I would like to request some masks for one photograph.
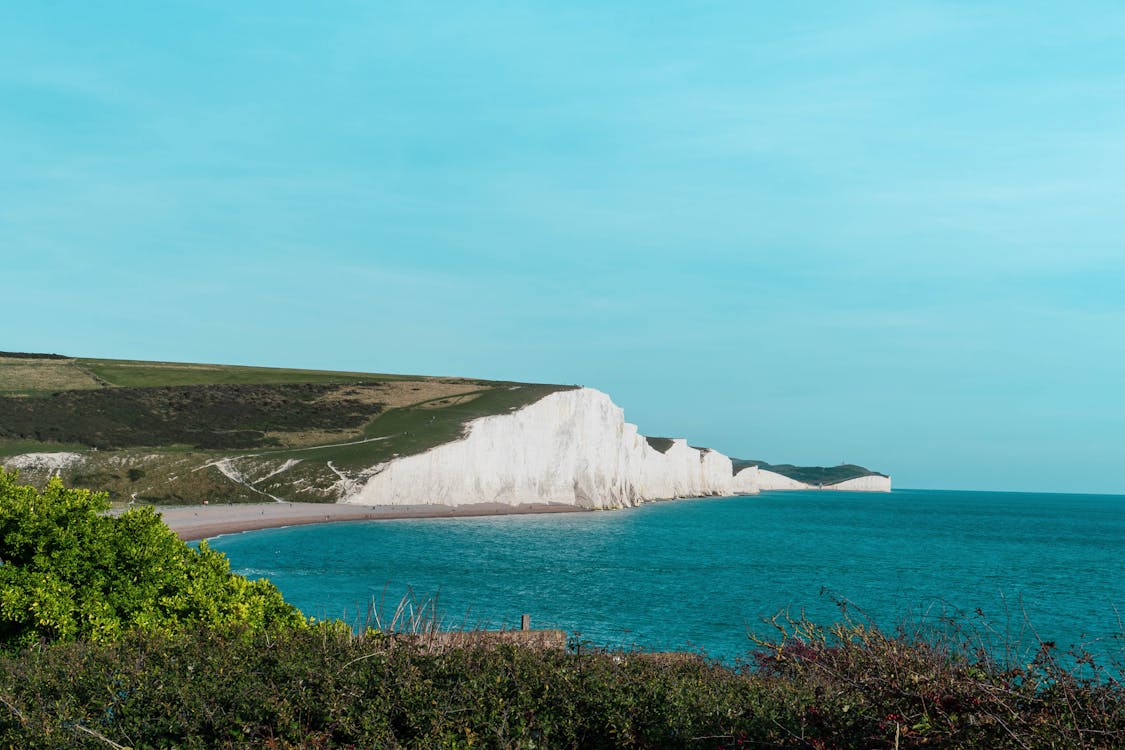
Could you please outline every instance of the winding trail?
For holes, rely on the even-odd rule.
[[[237,457],[225,458],[205,464],[202,468],[209,466],[214,466],[225,476],[236,483],[245,487],[256,493],[272,499],[278,503],[286,502],[282,499],[259,489],[247,480],[233,467],[232,462],[238,458],[242,458],[247,456],[239,456]]]
[[[207,462],[191,470],[193,472],[213,466],[228,479],[258,494],[269,498],[278,503],[283,503],[287,501],[258,488],[235,468],[233,462],[243,459],[267,456],[278,453],[289,453],[299,451],[310,451],[325,448],[349,446],[387,440],[399,435],[364,438],[359,440],[297,448],[286,448],[277,450],[231,456]],[[301,459],[288,459],[280,467],[256,481],[261,482],[285,471],[300,463]],[[343,474],[329,461],[328,466],[343,482],[354,484],[354,481]]]

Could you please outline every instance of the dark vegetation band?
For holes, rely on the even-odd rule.
[[[102,450],[179,444],[204,449],[243,449],[279,445],[279,441],[265,433],[323,429],[358,429],[383,410],[382,404],[353,398],[328,398],[338,385],[305,383],[276,385],[236,384],[154,387],[124,387],[64,391],[40,398],[0,397],[0,438],[62,443],[77,443]],[[369,388],[376,384],[360,384],[352,389]]]
[[[48,359],[59,360],[70,359],[65,355],[50,353],[40,353],[12,352],[0,351],[0,357],[18,359]]]

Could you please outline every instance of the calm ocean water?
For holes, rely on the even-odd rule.
[[[268,577],[309,616],[357,619],[372,598],[385,597],[390,610],[409,589],[421,598],[436,595],[449,625],[518,626],[521,613],[531,613],[533,627],[558,627],[598,645],[635,645],[660,650],[692,648],[732,660],[748,651],[747,629],[763,630],[762,619],[787,609],[827,624],[841,617],[835,600],[843,597],[884,628],[961,609],[974,621],[979,608],[995,630],[1029,643],[1032,633],[1064,644],[1093,641],[1096,653],[1122,655],[1125,600],[1125,496],[896,490],[892,493],[770,492],[758,496],[673,501],[613,512],[345,523],[269,530],[219,537],[211,545],[229,555],[234,570],[252,577]]]

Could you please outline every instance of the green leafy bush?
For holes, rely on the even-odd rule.
[[[251,581],[231,573],[226,557],[202,544],[198,552],[179,540],[151,508],[130,509],[118,516],[106,515],[109,505],[105,494],[67,488],[55,477],[43,490],[17,483],[18,475],[0,470],[0,645],[9,646],[68,639],[112,640],[133,629],[151,631],[236,625],[257,629],[275,624],[301,625],[303,618],[267,580]]]
[[[328,622],[319,626],[238,637],[213,631],[175,636],[133,634],[114,644],[60,643],[44,649],[0,656],[0,746],[58,748],[109,746],[90,732],[128,747],[423,748],[714,748],[729,745],[738,734],[782,742],[786,708],[760,686],[731,670],[700,660],[661,661],[641,655],[596,653],[579,655],[560,650],[539,651],[508,643],[430,650],[418,642],[380,635],[358,638]]]
[[[207,630],[174,634],[135,632],[114,643],[67,642],[0,655],[0,747],[35,748],[108,747],[106,740],[126,747],[421,748],[619,748],[684,749],[781,748],[863,750],[870,748],[1113,749],[1125,748],[1125,709],[1120,682],[1078,679],[1041,657],[1032,665],[1010,670],[905,637],[847,623],[823,630],[808,623],[758,653],[753,668],[733,668],[690,655],[540,650],[495,641],[434,650],[422,639],[374,633],[357,636],[335,622],[309,627],[257,631]]]

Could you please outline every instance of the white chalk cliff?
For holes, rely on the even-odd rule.
[[[828,489],[862,491],[890,491],[890,478],[878,475],[866,476],[819,488],[753,465],[734,474],[731,459],[716,451],[691,447],[682,439],[651,441],[639,433],[635,425],[625,422],[623,412],[607,395],[591,388],[560,390],[514,412],[477,418],[467,425],[464,436],[419,454],[397,458],[355,473],[345,473],[328,460],[327,467],[336,479],[322,485],[325,499],[364,505],[441,505],[558,503],[589,509],[629,507],[652,500],[712,496],[747,495],[767,490]],[[290,458],[280,463],[260,454],[215,459],[191,471],[214,466],[224,477],[267,498],[282,499],[287,485],[258,486],[266,480],[281,476],[303,462]],[[82,466],[92,454],[60,453],[28,454],[0,459],[0,464],[49,476]]]
[[[779,490],[794,490],[815,489],[815,487],[775,472],[763,469],[759,469],[758,474],[758,486],[760,491]]]
[[[751,466],[742,469],[733,476],[732,483],[732,489],[735,494],[743,495],[748,494],[756,494],[760,492],[762,488],[760,484],[760,469],[756,466]]]
[[[870,475],[847,480],[836,484],[825,486],[819,489],[830,490],[854,491],[869,492],[891,492],[891,480],[889,476],[875,475]]]
[[[590,509],[634,506],[649,500],[733,494],[731,459],[717,452],[689,447],[684,440],[675,440],[665,453],[653,448],[631,423],[624,422],[623,410],[598,390],[585,388],[555,392],[513,413],[483,417],[469,423],[466,436],[417,455],[399,458],[381,465],[341,498],[341,502],[376,505],[499,503],[509,505],[528,503],[562,503]]]
[[[664,453],[652,446],[607,395],[590,387],[556,392],[513,413],[483,417],[470,422],[464,437],[417,455],[394,459],[374,468],[339,488],[341,502],[370,505],[462,504],[495,503],[513,506],[526,503],[561,503],[589,509],[628,507],[652,500],[755,493],[763,489],[808,489],[808,485],[751,466],[734,477],[730,458],[713,450],[692,448],[683,439],[675,439]],[[840,485],[839,489],[866,489]]]
[[[891,478],[881,475],[870,475],[847,480],[833,484],[820,486],[806,483],[775,472],[755,467],[749,467],[740,471],[735,477],[735,486],[747,486],[752,484],[760,491],[789,490],[828,490],[874,492],[891,492]],[[743,475],[753,471],[753,475],[743,479]]]

